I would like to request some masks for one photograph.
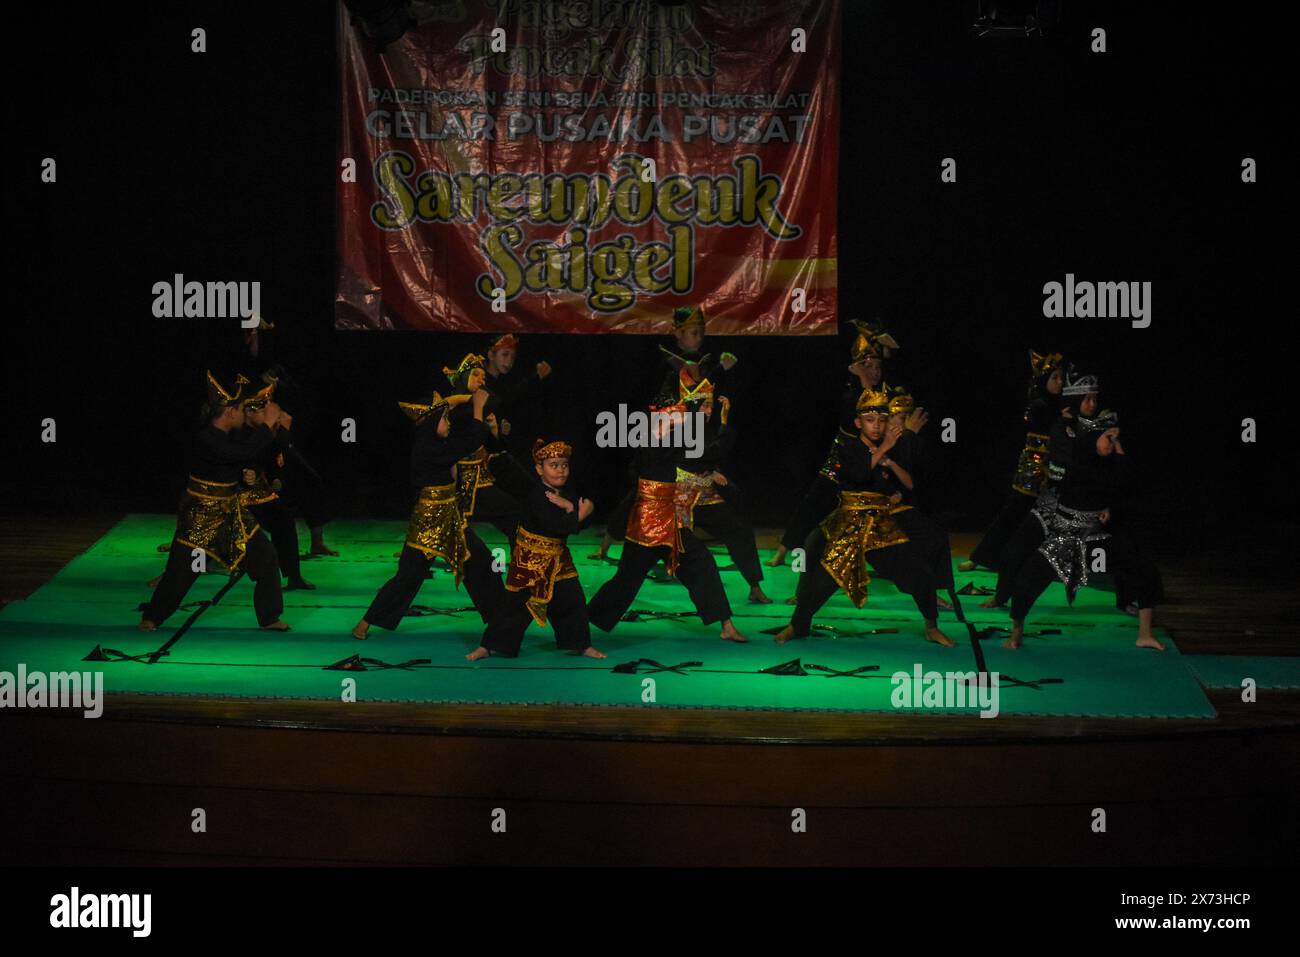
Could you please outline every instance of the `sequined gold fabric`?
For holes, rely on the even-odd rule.
[[[1021,453],[1011,486],[1014,491],[1032,497],[1037,497],[1047,475],[1049,437],[1042,433],[1027,433],[1025,445]]]
[[[629,517],[625,539],[648,547],[667,546],[671,549],[668,566],[669,573],[675,573],[681,549],[681,540],[675,507],[676,483],[639,479],[636,499]]]
[[[489,455],[485,447],[480,447],[473,456],[457,463],[456,472],[456,496],[466,520],[473,515],[478,490],[495,484],[488,466]]]
[[[245,557],[248,541],[261,527],[247,510],[235,483],[216,483],[190,476],[186,492],[178,514],[177,543],[189,548],[199,548],[231,571],[236,570]]]
[[[405,542],[409,546],[431,558],[437,556],[447,561],[453,572],[455,585],[459,586],[463,578],[464,564],[470,555],[464,532],[464,522],[453,485],[422,487],[410,517]]]
[[[278,494],[272,489],[264,472],[258,471],[255,482],[250,486],[241,490],[239,494],[242,502],[246,506],[260,505],[278,499]]]
[[[565,540],[539,535],[520,527],[517,532],[505,585],[506,589],[512,591],[530,590],[532,594],[526,603],[531,615],[539,625],[546,626],[547,606],[552,598],[555,582],[578,576]]]
[[[887,496],[879,493],[841,491],[839,507],[820,524],[826,538],[826,547],[821,560],[821,565],[859,609],[865,604],[870,577],[866,571],[867,551],[910,541],[890,516],[894,507]]]
[[[676,479],[674,495],[674,509],[679,528],[694,529],[694,509],[700,506],[714,504],[722,500],[712,483],[711,474],[697,474],[678,468],[676,472]]]

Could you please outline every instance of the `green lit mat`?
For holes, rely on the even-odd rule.
[[[287,635],[258,630],[251,610],[252,582],[241,580],[214,604],[205,606],[229,581],[222,572],[201,576],[178,612],[155,634],[138,633],[136,605],[150,595],[143,583],[161,571],[166,557],[155,549],[173,530],[168,516],[130,515],[26,601],[0,609],[0,670],[56,671],[102,669],[106,691],[239,697],[339,699],[346,678],[355,681],[358,700],[868,711],[895,712],[895,672],[973,675],[978,667],[967,628],[943,611],[940,624],[958,646],[949,650],[924,641],[913,603],[884,580],[873,581],[868,609],[859,612],[840,594],[830,601],[816,620],[840,631],[778,646],[761,631],[787,623],[791,607],[779,603],[793,592],[796,577],[789,568],[765,569],[765,588],[777,604],[746,605],[747,587],[736,571],[722,572],[739,626],[752,639],[745,646],[722,641],[696,618],[654,618],[622,623],[610,634],[593,631],[593,642],[610,656],[602,662],[555,650],[549,630],[530,628],[519,658],[466,663],[463,655],[477,645],[483,626],[476,612],[436,613],[469,604],[442,570],[425,583],[415,606],[426,613],[406,618],[397,633],[372,629],[370,640],[358,643],[348,632],[393,570],[405,525],[399,522],[341,522],[330,525],[329,540],[343,555],[303,562],[303,573],[318,590],[285,593]],[[979,596],[963,597],[963,610],[985,639],[980,642],[988,669],[1000,674],[998,706],[1002,714],[1212,718],[1216,713],[1173,644],[1165,655],[1133,648],[1137,624],[1114,610],[1112,595],[1085,590],[1071,609],[1055,584],[1039,603],[1024,650],[1012,653],[999,647],[1005,611],[978,609]],[[645,582],[633,609],[667,613],[689,611],[685,590],[675,583]],[[613,574],[613,565],[587,559],[598,538],[589,533],[570,543],[588,596]],[[950,700],[918,709],[918,713],[969,710]],[[991,575],[959,575],[959,583],[990,584]],[[92,664],[81,661],[96,646],[111,660]],[[898,628],[898,634],[860,635],[870,628]],[[350,671],[328,670],[358,656]],[[484,536],[490,547],[501,542],[489,528]],[[720,568],[730,567],[725,553],[717,549]],[[1061,634],[1033,636],[1032,631],[1055,629]],[[652,678],[654,703],[643,700]],[[162,656],[156,655],[188,621]]]
[[[1188,655],[1185,660],[1188,666],[1205,687],[1217,689],[1240,689],[1244,680],[1250,677],[1255,683],[1257,688],[1278,690],[1300,689],[1300,657],[1226,656]]]

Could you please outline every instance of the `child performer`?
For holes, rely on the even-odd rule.
[[[909,540],[890,514],[901,498],[901,490],[911,488],[911,477],[892,455],[904,430],[889,426],[889,397],[884,391],[865,390],[857,404],[857,438],[841,447],[839,506],[807,537],[807,569],[800,577],[793,620],[774,639],[779,643],[810,635],[813,616],[839,588],[860,608],[866,603],[869,578],[865,568],[868,560],[876,571],[912,597],[925,622],[925,638],[949,648],[955,644],[938,629],[935,575],[921,548]]]
[[[557,647],[602,660],[606,655],[591,646],[585,595],[565,540],[576,533],[592,512],[592,501],[576,497],[566,487],[569,478],[572,447],[565,442],[536,440],[532,451],[538,480],[525,499],[525,514],[518,527],[505,587],[507,594],[488,624],[479,647],[465,657],[472,662],[490,654],[516,658],[530,620],[545,628],[549,619],[554,628]]]
[[[627,525],[626,536],[616,574],[599,589],[587,605],[590,622],[605,631],[611,631],[632,604],[648,572],[662,556],[669,570],[686,588],[704,624],[722,621],[721,638],[744,643],[747,639],[733,626],[732,612],[711,553],[688,528],[684,528],[676,504],[676,474],[683,450],[672,446],[671,430],[681,427],[687,408],[673,397],[661,399],[651,406],[651,442],[636,452],[637,493]]]
[[[1063,407],[1063,356],[1059,353],[1040,355],[1030,350],[1031,378],[1027,403],[1023,418],[1026,431],[1025,441],[1011,485],[1011,494],[1003,508],[967,560],[958,567],[967,573],[980,565],[997,571],[1002,550],[1034,504],[1047,477],[1049,439],[1052,428],[1060,419]]]
[[[242,565],[254,582],[254,609],[259,626],[267,630],[288,631],[290,626],[280,620],[283,604],[280,574],[275,549],[245,505],[239,485],[243,473],[260,455],[281,441],[269,424],[290,419],[273,401],[254,411],[246,412],[241,402],[242,387],[250,381],[240,374],[233,389],[225,388],[207,371],[208,400],[203,413],[209,424],[197,435],[187,487],[178,512],[176,529],[164,572],[150,600],[144,607],[139,630],[154,631],[178,608],[199,574],[192,566],[192,549],[199,549],[232,572]],[[246,421],[252,428],[243,430]]]
[[[1015,581],[1011,607],[1012,633],[1002,646],[1016,651],[1022,644],[1025,619],[1032,606],[1054,578],[1066,585],[1067,599],[1072,603],[1078,589],[1088,583],[1088,573],[1096,548],[1105,552],[1106,567],[1129,587],[1139,610],[1139,633],[1136,646],[1163,651],[1165,646],[1152,634],[1153,607],[1162,597],[1161,579],[1154,565],[1138,552],[1128,536],[1111,536],[1105,527],[1109,520],[1109,508],[1128,480],[1128,467],[1113,413],[1105,417],[1103,429],[1092,429],[1082,423],[1053,513],[1045,518],[1046,530],[1041,545],[1020,568]]]
[[[492,571],[492,555],[478,536],[465,525],[457,496],[452,470],[469,451],[481,448],[487,437],[483,411],[489,396],[479,388],[466,404],[471,414],[454,428],[449,413],[449,401],[435,392],[429,404],[399,403],[404,413],[415,423],[415,439],[411,457],[411,483],[417,493],[396,575],[383,585],[364,616],[352,630],[353,637],[364,641],[372,624],[387,630],[395,630],[425,581],[433,559],[440,556],[451,568],[457,588],[463,579],[470,597],[483,620],[488,621],[504,595],[499,573]]]

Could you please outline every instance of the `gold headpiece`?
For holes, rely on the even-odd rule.
[[[508,333],[499,337],[488,347],[487,352],[489,356],[498,349],[507,348],[517,351],[518,345],[518,341],[513,333]]]
[[[399,407],[408,418],[417,425],[422,423],[429,417],[449,403],[436,390],[428,404],[398,402]]]
[[[231,407],[239,405],[244,386],[249,384],[249,380],[242,374],[238,374],[235,380],[233,392],[224,388],[209,369],[206,373],[208,399],[209,405],[215,410]]]
[[[679,331],[697,325],[702,330],[706,327],[707,318],[703,306],[684,306],[674,309],[672,317],[674,331]]]
[[[706,377],[697,381],[688,368],[681,368],[679,372],[679,402],[684,403],[699,402],[713,397],[714,391],[713,383]]]
[[[897,413],[910,413],[915,407],[914,397],[902,387],[897,387],[889,390],[889,411],[891,415]]]
[[[572,457],[572,446],[560,440],[556,440],[548,442],[539,438],[534,443],[532,455],[535,462],[539,464],[549,458],[562,458],[567,459]]]
[[[861,414],[872,412],[877,412],[883,414],[890,414],[890,399],[886,392],[878,390],[867,389],[862,392],[856,404],[856,413]]]
[[[1048,375],[1062,364],[1063,358],[1062,353],[1054,353],[1041,355],[1030,349],[1030,356],[1031,368],[1034,379]]]
[[[850,320],[857,334],[851,347],[851,362],[855,364],[871,356],[883,358],[883,348],[896,349],[900,347],[891,334],[880,328],[858,320]]]
[[[470,353],[463,358],[458,367],[454,369],[447,367],[443,367],[443,372],[447,377],[455,392],[467,392],[468,377],[471,371],[477,368],[483,369],[485,361],[484,356]]]
[[[271,380],[260,389],[241,401],[241,405],[248,411],[258,411],[266,407],[273,395],[276,385],[276,380]]]

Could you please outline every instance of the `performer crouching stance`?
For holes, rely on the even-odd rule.
[[[271,400],[251,412],[244,409],[241,394],[248,380],[240,374],[232,391],[223,387],[209,370],[207,374],[208,402],[203,412],[209,423],[196,438],[193,464],[178,513],[177,524],[166,567],[150,601],[144,607],[139,630],[154,631],[177,609],[199,575],[191,563],[192,549],[198,549],[233,572],[242,565],[254,582],[254,607],[258,624],[265,629],[285,632],[290,627],[279,618],[283,608],[280,573],[275,550],[248,509],[239,484],[243,471],[280,440],[269,425],[289,417]]]
[[[589,621],[606,632],[611,630],[630,607],[651,568],[663,556],[669,570],[687,589],[698,614],[705,624],[722,621],[721,638],[739,642],[748,641],[732,623],[732,613],[711,551],[685,527],[676,507],[677,491],[676,474],[683,450],[671,447],[671,431],[687,412],[686,405],[664,403],[651,406],[653,443],[637,451],[637,494],[627,525],[626,536],[616,574],[599,589],[588,604]]]
[[[494,655],[516,658],[530,620],[545,628],[550,618],[558,647],[602,660],[606,655],[591,646],[585,595],[565,539],[576,533],[592,512],[592,502],[584,497],[575,499],[566,488],[572,449],[566,442],[537,440],[532,453],[539,479],[526,497],[524,514],[517,531],[505,587],[507,594],[487,625],[481,645],[465,657],[471,661]]]
[[[411,516],[396,575],[381,587],[365,615],[351,631],[354,638],[365,640],[371,625],[394,631],[417,595],[434,558],[441,557],[452,570],[457,589],[463,579],[470,598],[486,623],[504,597],[500,576],[492,570],[492,555],[478,536],[467,527],[462,514],[452,470],[457,462],[484,445],[486,430],[482,415],[489,393],[479,388],[468,401],[472,414],[452,427],[448,401],[435,392],[430,404],[398,403],[417,426],[411,460],[411,484],[419,491]]]
[[[902,429],[889,426],[889,397],[884,391],[866,390],[858,401],[855,423],[859,431],[857,440],[841,445],[838,507],[809,535],[805,545],[807,569],[800,577],[792,622],[774,637],[778,643],[810,635],[813,616],[839,588],[861,609],[867,599],[867,561],[901,591],[911,595],[925,622],[925,638],[949,648],[955,644],[938,629],[935,573],[922,549],[910,541],[890,514],[901,498],[901,490],[912,486],[910,475],[890,454],[902,435]]]

